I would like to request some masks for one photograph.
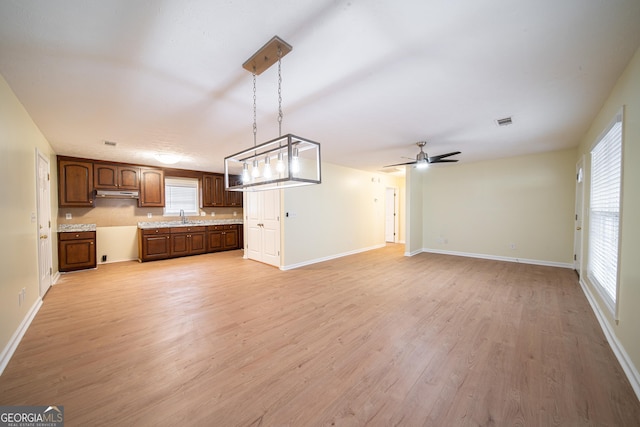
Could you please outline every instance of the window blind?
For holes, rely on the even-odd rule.
[[[591,152],[591,182],[590,199],[588,277],[596,286],[613,311],[615,311],[617,288],[620,208],[621,170],[622,166],[622,118],[620,113],[616,118],[610,128],[596,144]]]
[[[198,195],[198,180],[190,178],[165,178],[165,206],[164,215],[179,215],[182,209],[185,215],[198,215],[199,210]]]

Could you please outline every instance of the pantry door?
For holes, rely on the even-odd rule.
[[[280,267],[280,190],[247,192],[247,207],[245,205],[247,226],[247,257],[254,260],[278,267]]]

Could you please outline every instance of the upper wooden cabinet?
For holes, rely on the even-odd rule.
[[[141,207],[165,207],[165,187],[164,170],[152,168],[140,168],[140,192],[138,205]]]
[[[203,174],[203,178],[202,182],[203,187],[202,191],[203,197],[202,203],[203,207],[221,207],[225,206],[224,176],[215,174]]]
[[[94,162],[93,169],[94,188],[98,189],[115,190],[139,190],[140,172],[140,168],[135,166],[123,165],[118,165]]]
[[[203,174],[202,185],[203,186],[202,193],[203,194],[202,203],[202,207],[242,207],[242,192],[231,192],[225,190],[224,179],[224,175],[216,174]],[[238,177],[232,177],[229,179],[238,179]]]
[[[58,158],[58,194],[60,207],[94,207],[93,167],[93,162],[70,159]]]

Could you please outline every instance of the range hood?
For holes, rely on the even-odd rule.
[[[117,198],[124,199],[122,198],[131,199],[135,199],[139,198],[139,192],[134,190],[133,191],[119,190],[96,190],[96,198]]]

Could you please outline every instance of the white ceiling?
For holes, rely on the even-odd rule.
[[[192,0],[76,0],[38,1],[0,0],[0,72],[58,154],[108,160],[158,165],[153,153],[179,153],[184,159],[174,167],[222,172],[224,157],[252,145],[252,77],[240,65],[275,34],[293,46],[293,51],[283,59],[283,133],[293,133],[321,143],[323,161],[373,171],[417,154],[416,140],[428,140],[426,150],[431,156],[459,150],[461,163],[565,148],[576,146],[640,43],[640,0],[487,0],[483,1],[379,0]],[[258,143],[277,137],[277,70],[274,66],[257,78]],[[512,115],[513,125],[499,128],[493,120]],[[104,140],[117,142],[117,147],[104,146]]]

